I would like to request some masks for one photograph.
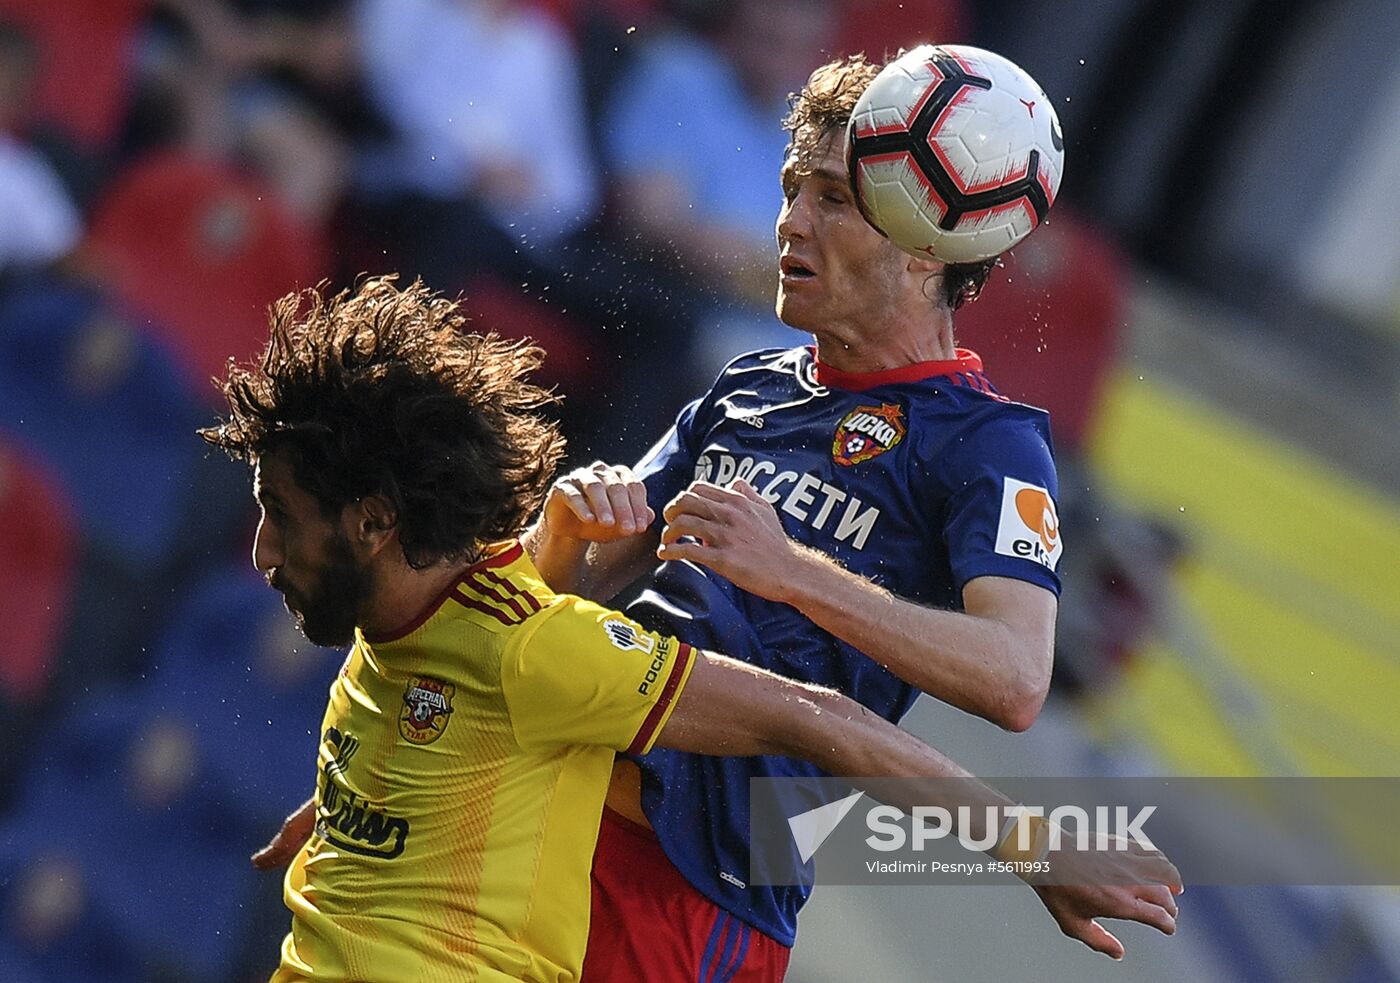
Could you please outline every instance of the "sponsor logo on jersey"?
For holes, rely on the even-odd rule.
[[[787,515],[858,550],[863,549],[881,514],[880,509],[811,473],[800,473],[793,470],[778,470],[773,461],[747,456],[738,458],[723,451],[707,450],[697,459],[694,479],[724,486],[735,480],[745,480],[755,488],[763,498]]]
[[[410,828],[407,820],[391,815],[354,789],[347,772],[349,765],[359,746],[359,740],[350,734],[331,727],[323,735],[323,742],[329,746],[330,754],[322,753],[323,765],[317,780],[317,809],[316,834],[337,848],[363,855],[392,859],[402,854]]]
[[[612,616],[603,621],[603,627],[613,645],[625,651],[634,650],[650,654],[655,646],[655,640],[635,623],[625,620],[618,616]]]
[[[455,691],[454,686],[429,677],[411,677],[405,689],[403,700],[404,706],[399,719],[400,732],[407,741],[416,745],[427,745],[437,740],[445,730],[453,711],[452,698]]]
[[[655,651],[652,659],[637,690],[640,695],[648,695],[652,686],[662,679],[662,671],[670,659],[676,646],[672,639],[663,637],[655,647]],[[651,648],[645,651],[651,652]]]
[[[833,459],[841,466],[852,466],[871,459],[891,449],[900,443],[905,435],[906,429],[902,408],[895,404],[883,404],[879,406],[859,406],[844,417],[836,427],[832,448]]]
[[[1062,552],[1062,543],[1055,503],[1046,489],[1007,476],[1004,480],[1003,496],[996,545],[996,553],[1033,560],[1054,571]]]

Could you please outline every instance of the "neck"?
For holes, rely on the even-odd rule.
[[[372,585],[366,605],[359,618],[359,626],[367,637],[388,637],[396,634],[422,616],[462,575],[468,564],[460,562],[436,564],[420,570],[410,567],[400,554],[372,572]]]
[[[951,360],[956,358],[951,311],[940,307],[929,320],[891,322],[887,328],[843,330],[814,332],[817,360],[843,372],[856,373],[880,372],[922,362]]]

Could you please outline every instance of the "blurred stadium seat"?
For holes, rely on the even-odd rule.
[[[95,971],[108,963],[127,963],[127,971],[93,978],[132,979],[219,980],[238,955],[247,906],[256,889],[256,875],[246,862],[247,849],[233,838],[214,805],[204,801],[195,783],[187,738],[194,736],[112,693],[94,693],[81,707],[47,721],[45,750],[0,834],[0,868],[15,891],[9,900],[14,924],[39,923],[15,933],[21,943],[29,937],[33,968],[58,968],[67,958],[91,963]],[[55,894],[63,899],[59,911],[51,911]]]
[[[130,94],[131,78],[141,20],[152,5],[151,0],[56,0],[36,3],[31,0],[0,0],[0,19],[25,27],[36,39],[42,52],[36,113],[40,121],[54,125],[89,150],[105,150],[113,141],[124,120]]]
[[[830,50],[839,54],[862,52],[871,60],[878,62],[902,48],[911,48],[920,43],[967,43],[971,20],[962,0],[924,0],[917,2],[902,0],[853,0],[842,4],[834,43]]]
[[[188,729],[199,764],[200,798],[217,806],[242,837],[245,849],[255,845],[310,793],[314,785],[318,722],[324,709],[327,688],[341,661],[339,653],[312,645],[300,635],[280,599],[245,562],[233,568],[220,567],[201,578],[181,604],[155,650],[152,671],[135,696],[143,711]]]
[[[40,925],[14,934],[17,940],[40,938],[49,947],[113,945],[112,959],[135,959],[138,978],[200,981],[225,980],[242,957],[246,932],[263,893],[246,856],[314,786],[315,726],[338,657],[301,640],[277,598],[249,567],[215,573],[194,587],[156,647],[150,676],[127,686],[94,690],[71,711],[43,719],[35,765],[0,836],[0,880],[13,884],[9,904],[12,920]],[[35,941],[24,958],[35,971],[51,966]],[[74,938],[89,925],[111,927],[89,939]],[[51,912],[53,895],[66,899],[67,914]]]
[[[175,151],[154,156],[126,170],[96,207],[83,253],[98,281],[148,319],[152,333],[171,347],[200,396],[213,396],[207,380],[222,375],[228,358],[250,359],[266,340],[266,307],[288,291],[315,285],[327,271],[328,248],[319,229],[304,224],[278,202],[272,189],[226,164]]]
[[[1095,409],[1105,375],[1115,362],[1126,312],[1128,260],[1111,239],[1062,204],[1043,228],[1011,252],[1001,268],[994,270],[982,296],[959,312],[957,322],[959,343],[982,354],[989,377],[1005,396],[1050,410],[1056,450],[1075,451],[1080,445]]]
[[[545,385],[561,385],[565,390],[583,394],[583,386],[598,379],[603,366],[593,359],[598,353],[588,344],[590,333],[568,315],[493,278],[480,278],[469,284],[464,295],[464,308],[476,328],[495,331],[505,337],[528,337],[543,347],[547,356],[537,376]]]
[[[29,703],[43,694],[67,621],[76,573],[78,532],[71,504],[61,482],[30,454],[19,450],[8,438],[0,434],[0,624],[5,625],[5,644],[0,655],[0,702]]]
[[[111,550],[132,568],[149,571],[161,566],[175,553],[177,531],[185,514],[195,462],[202,452],[193,430],[203,419],[184,377],[166,348],[135,332],[128,321],[91,289],[59,280],[37,280],[0,296],[0,430],[45,462],[59,476],[72,495],[84,537]]]
[[[6,806],[23,771],[35,721],[42,715],[50,686],[61,660],[62,646],[72,618],[78,576],[79,534],[69,496],[57,477],[29,452],[20,450],[9,438],[0,434],[0,625],[4,625],[5,643],[0,652],[0,771],[12,780],[0,786],[0,812]]]
[[[70,606],[56,677],[64,684],[54,696],[62,707],[79,686],[139,670],[151,633],[159,627],[170,600],[190,568],[228,554],[247,528],[249,512],[240,468],[209,452],[193,431],[207,421],[170,354],[157,342],[132,330],[120,312],[90,287],[41,277],[0,293],[0,433],[59,479],[72,503],[79,534],[73,597],[82,599]]]

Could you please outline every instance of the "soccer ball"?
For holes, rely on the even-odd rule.
[[[916,256],[952,263],[975,262],[995,257],[1026,237],[1045,217],[1059,190],[1065,146],[1056,114],[1047,96],[1027,73],[1001,55],[966,45],[924,45],[909,51],[884,67],[858,100],[847,128],[846,159],[854,193],[865,218],[899,247]]]

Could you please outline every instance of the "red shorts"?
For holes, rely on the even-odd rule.
[[[690,885],[667,859],[653,832],[605,808],[593,865],[590,933],[581,983],[781,983],[792,950],[713,904]]]

